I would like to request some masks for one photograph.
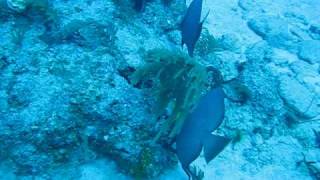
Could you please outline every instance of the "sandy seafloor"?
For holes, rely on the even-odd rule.
[[[150,0],[143,12],[134,12],[131,1],[97,0],[52,0],[47,7],[55,9],[58,27],[51,26],[48,17],[36,17],[38,13],[28,15],[24,14],[28,12],[23,6],[24,0],[0,0],[0,179],[7,180],[49,179],[84,180],[155,179],[167,180],[176,179],[188,179],[173,155],[160,145],[150,151],[151,156],[157,159],[148,164],[143,164],[147,174],[135,178],[135,166],[145,149],[143,141],[148,142],[154,134],[147,129],[154,127],[154,117],[148,108],[153,102],[145,91],[132,86],[126,78],[126,73],[132,68],[137,68],[144,62],[143,53],[151,49],[160,47],[169,49],[180,48],[180,33],[178,25],[186,7],[180,0],[173,0],[168,8],[158,0]],[[211,11],[204,25],[203,33],[208,33],[223,42],[224,50],[217,52],[208,52],[195,54],[206,64],[212,65],[220,70],[225,81],[238,77],[252,95],[247,102],[242,104],[226,101],[226,117],[221,131],[231,134],[236,131],[241,133],[241,140],[234,145],[230,145],[216,158],[207,165],[201,157],[193,163],[204,171],[204,179],[304,180],[319,179],[320,173],[320,141],[316,134],[320,128],[320,0],[204,0],[203,12]],[[7,7],[11,3],[16,3],[17,7]],[[245,64],[240,72],[238,64]]]

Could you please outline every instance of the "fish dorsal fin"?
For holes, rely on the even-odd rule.
[[[196,33],[197,41],[200,37],[200,35],[202,31],[202,23],[201,21],[196,30]],[[195,41],[193,46],[195,46],[195,42],[196,43]]]
[[[214,135],[210,133],[209,133],[204,137],[203,144],[204,156],[207,163],[208,163],[218,155],[227,145],[230,141],[231,140],[227,138],[222,136]]]
[[[210,10],[209,10],[206,15],[205,15],[203,19],[200,23],[202,25],[208,17],[210,13]]]

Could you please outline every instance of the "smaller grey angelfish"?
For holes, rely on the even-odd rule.
[[[189,56],[193,57],[193,53],[195,46],[195,45],[199,38],[201,33],[203,24],[205,20],[208,16],[209,12],[207,14],[204,19],[200,21],[202,9],[202,0],[193,0],[188,8],[183,20],[181,24],[181,31],[182,41],[181,43],[182,47],[185,43],[186,44],[188,51]]]

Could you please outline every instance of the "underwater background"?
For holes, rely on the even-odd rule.
[[[230,142],[210,163],[206,163],[202,154],[191,164],[199,179],[212,179],[305,180],[320,179],[320,0],[204,0],[202,10],[202,31],[194,49],[194,56],[190,57],[185,46],[181,48],[181,26],[191,1],[175,0],[0,0],[0,180],[99,180],[138,179],[183,180],[189,178],[181,167],[171,142],[203,95],[213,86],[223,87],[225,94],[224,104],[225,108],[223,121],[215,133],[229,138]]]

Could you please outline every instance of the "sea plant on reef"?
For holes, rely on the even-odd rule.
[[[205,66],[201,65],[196,59],[190,57],[179,51],[172,51],[164,49],[155,49],[148,52],[145,57],[146,63],[145,65],[137,69],[131,78],[134,85],[141,83],[143,84],[151,80],[153,82],[152,91],[157,101],[155,112],[157,117],[160,117],[166,110],[170,111],[169,118],[165,121],[155,139],[158,140],[163,135],[168,135],[171,139],[179,132],[187,115],[201,96],[206,90],[208,79],[208,73]]]

